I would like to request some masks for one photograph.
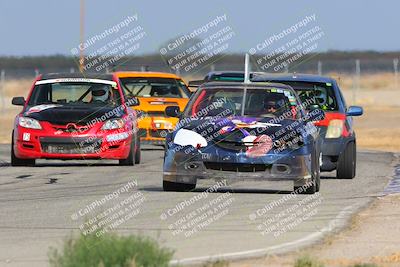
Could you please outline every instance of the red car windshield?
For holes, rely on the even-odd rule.
[[[54,83],[36,84],[27,105],[32,106],[46,104],[78,105],[99,105],[116,106],[121,104],[121,97],[118,89],[109,84],[89,82],[58,82]]]

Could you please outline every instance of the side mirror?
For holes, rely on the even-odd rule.
[[[363,108],[359,106],[351,106],[347,109],[346,114],[348,116],[361,116],[363,113]]]
[[[318,109],[319,109],[319,105],[315,104],[311,104],[313,105],[310,105],[308,109],[311,111]]]
[[[318,108],[316,108],[314,109],[309,111],[307,115],[306,114],[307,120],[308,121],[313,122],[320,121],[325,119],[325,113],[322,109]]]
[[[165,114],[170,117],[179,117],[181,113],[179,107],[177,106],[167,106],[165,110]]]
[[[127,99],[126,104],[126,105],[130,107],[135,106],[139,106],[140,104],[140,102],[138,98],[136,97],[131,97]]]
[[[26,101],[25,101],[24,97],[13,97],[12,100],[12,105],[23,106],[24,106]]]

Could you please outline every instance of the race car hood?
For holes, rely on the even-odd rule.
[[[242,142],[244,137],[253,136],[265,135],[272,136],[272,139],[288,133],[290,131],[296,131],[296,128],[303,126],[303,124],[297,122],[295,126],[291,125],[296,121],[290,119],[276,120],[269,118],[263,118],[247,117],[235,116],[237,117],[221,118],[209,118],[195,119],[191,120],[187,123],[180,126],[182,128],[194,131],[206,138],[212,139],[215,143],[223,139],[232,142]],[[281,130],[281,135],[276,133]]]
[[[64,125],[70,123],[75,123],[80,125],[87,124],[95,120],[103,120],[103,118],[109,119],[122,117],[123,111],[114,107],[96,106],[92,106],[84,105],[86,106],[66,105],[40,105],[31,107],[26,110],[23,115],[40,121],[46,121],[53,124],[60,125]]]

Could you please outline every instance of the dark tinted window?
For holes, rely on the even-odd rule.
[[[177,98],[189,98],[190,94],[188,89],[182,80],[171,79],[167,78],[120,78],[121,83],[125,94],[129,97],[154,97]]]
[[[303,103],[315,104],[319,105],[321,109],[329,111],[338,111],[338,106],[337,101],[333,87],[333,84],[329,83],[318,83],[302,82],[282,81],[278,81],[279,83],[283,83],[288,85],[295,89],[300,98]]]

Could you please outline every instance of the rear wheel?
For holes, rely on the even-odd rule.
[[[356,146],[355,142],[350,142],[346,147],[345,149],[339,157],[337,165],[337,173],[336,177],[339,179],[351,179],[355,177],[356,173]]]
[[[167,181],[163,181],[163,190],[166,191],[186,192],[189,191],[194,190],[196,186],[196,184],[188,184],[171,182]]]
[[[123,159],[119,160],[119,165],[124,166],[134,166],[135,164],[135,141],[133,137],[130,144],[130,149],[128,157],[125,159]]]
[[[35,164],[35,159],[22,159],[18,158],[15,156],[14,145],[14,134],[12,134],[11,152],[11,166],[34,166]]]

